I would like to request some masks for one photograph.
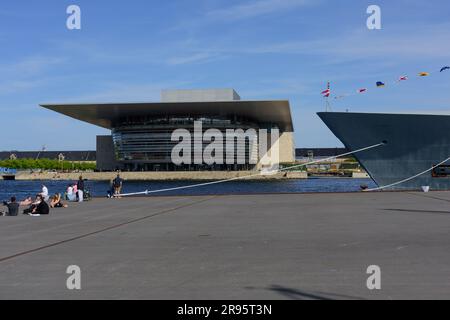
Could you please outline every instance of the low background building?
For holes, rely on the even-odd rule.
[[[333,157],[350,152],[350,150],[343,148],[297,148],[295,151],[295,156],[297,161],[303,162],[305,161],[325,159],[331,157]],[[341,158],[345,160],[353,157],[351,155],[346,158]]]
[[[61,160],[79,162],[96,162],[96,151],[0,151],[0,160],[5,160],[28,159],[40,159]]]

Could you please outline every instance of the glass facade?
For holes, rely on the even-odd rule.
[[[195,118],[187,117],[169,117],[163,118],[137,117],[124,119],[112,129],[112,134],[116,157],[123,165],[124,170],[137,171],[194,171],[217,170],[253,170],[258,160],[258,132],[260,125],[240,119],[230,119],[217,117],[213,118]],[[202,156],[195,153],[194,144],[201,145],[203,151],[212,141],[195,141],[194,126],[196,121],[201,121],[203,134],[210,129],[218,129],[223,135],[223,150],[224,158],[227,151],[231,151],[230,148],[234,148],[231,154],[235,156],[232,164],[215,164],[211,165],[201,164],[195,164],[194,156]],[[175,165],[172,160],[172,150],[180,141],[172,141],[172,133],[177,129],[184,129],[189,131],[191,136],[191,161],[187,164]],[[244,140],[239,141],[233,132],[238,129],[252,133]],[[235,143],[230,145],[230,140]]]

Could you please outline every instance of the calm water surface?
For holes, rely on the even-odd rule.
[[[247,194],[270,193],[303,193],[326,192],[354,192],[359,191],[361,185],[366,185],[370,187],[376,187],[371,179],[322,178],[319,179],[271,181],[235,181],[183,190],[170,191],[154,194],[154,196],[177,195],[203,195],[226,194]],[[48,187],[50,193],[64,193],[69,183],[75,183],[70,181],[6,181],[0,180],[0,200],[5,200],[9,198],[13,195],[20,199],[36,194],[40,191],[42,182]],[[153,181],[149,182],[125,181],[123,191],[125,193],[141,192],[147,190],[156,190],[196,184],[203,182],[187,181]],[[90,189],[93,196],[101,197],[106,196],[109,186],[109,182],[87,181],[86,186]]]

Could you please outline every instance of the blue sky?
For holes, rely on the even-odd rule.
[[[235,88],[243,99],[290,99],[296,131],[297,147],[336,147],[342,145],[314,114],[324,109],[324,102],[320,94],[330,80],[335,94],[348,93],[364,87],[371,89],[367,94],[350,96],[333,102],[334,111],[407,112],[450,113],[450,72],[438,73],[441,66],[450,65],[450,2],[446,0],[400,0],[392,1],[370,0],[205,0],[163,1],[141,0],[119,1],[91,0],[45,0],[35,1],[2,1],[0,8],[0,107],[2,111],[0,150],[35,150],[46,144],[48,150],[79,150],[95,148],[95,135],[108,133],[102,129],[42,109],[37,104],[48,102],[85,102],[158,101],[160,89],[193,88]],[[71,4],[80,5],[82,12],[82,29],[71,31],[66,28],[66,7]],[[382,30],[368,30],[366,9],[372,3],[382,8]],[[412,80],[399,84],[393,83],[400,75],[409,75]],[[375,81],[384,81],[389,85],[383,89],[374,89]],[[422,71],[432,72],[431,77],[418,79],[415,75]]]

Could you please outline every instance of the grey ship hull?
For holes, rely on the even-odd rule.
[[[356,154],[355,157],[379,187],[386,186],[411,177],[433,167],[450,157],[450,116],[438,115],[392,114],[322,112],[317,114],[329,128],[344,145],[351,150],[356,150],[385,141],[386,145]],[[388,189],[395,190],[417,190],[424,186],[430,186],[432,190],[450,190],[450,177],[435,177],[432,171],[419,177]],[[439,168],[438,170],[448,170],[445,168]],[[450,165],[450,161],[445,164]]]

